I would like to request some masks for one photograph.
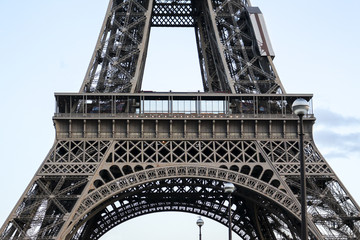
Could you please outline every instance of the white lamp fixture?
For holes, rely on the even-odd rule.
[[[304,115],[308,113],[309,108],[309,104],[306,100],[302,98],[298,98],[293,102],[292,107],[293,113],[299,116],[300,115]]]
[[[235,187],[234,184],[230,183],[224,183],[223,188],[225,193],[230,194],[234,192],[235,191]]]
[[[202,227],[204,224],[204,222],[201,218],[200,216],[199,218],[196,222],[196,224],[200,227]]]

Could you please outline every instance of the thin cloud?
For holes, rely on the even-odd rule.
[[[356,126],[360,127],[360,119],[355,117],[344,116],[339,113],[336,113],[331,111],[327,109],[320,108],[315,110],[315,115],[317,119],[317,124],[324,125],[334,128],[332,127],[337,126],[345,126],[347,127],[352,126]]]
[[[317,119],[316,123],[314,127],[314,135],[315,141],[320,150],[325,150],[325,157],[330,159],[339,158],[348,159],[353,158],[353,155],[360,156],[360,119],[353,117],[347,117],[337,113],[324,109],[317,109],[316,114]]]

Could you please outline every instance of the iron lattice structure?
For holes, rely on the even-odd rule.
[[[228,203],[222,189],[223,182],[231,182],[236,185],[231,208],[232,230],[243,239],[299,239],[300,226],[299,133],[298,117],[292,114],[289,106],[299,96],[311,102],[312,94],[286,94],[282,86],[272,62],[274,56],[260,10],[244,0],[112,0],[109,5],[97,45],[79,93],[55,93],[57,109],[53,118],[56,130],[56,140],[52,148],[0,231],[0,239],[56,239],[60,240],[97,239],[114,227],[137,216],[162,211],[177,211],[194,213],[208,217],[228,226],[227,207]],[[312,112],[304,118],[309,231],[311,239],[360,239],[360,213],[359,207],[317,149],[313,140],[312,129],[315,119]],[[151,27],[194,27],[204,88],[204,93],[144,93],[140,91]]]
[[[87,74],[80,91],[85,92],[103,92],[132,93],[140,91],[142,80],[151,26],[173,27],[193,27],[195,31],[204,88],[205,92],[256,93],[283,93],[284,90],[278,77],[272,62],[273,52],[267,34],[262,15],[259,9],[251,6],[246,0],[224,1],[202,0],[204,1],[183,0],[121,1],[111,1]]]

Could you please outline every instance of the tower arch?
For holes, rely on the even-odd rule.
[[[76,214],[76,224],[72,224],[65,239],[97,239],[110,230],[118,225],[135,217],[156,212],[165,212],[172,211],[193,213],[210,218],[224,225],[228,225],[227,196],[223,191],[222,186],[224,182],[233,182],[237,188],[233,195],[232,213],[233,223],[232,230],[242,238],[259,239],[272,234],[270,229],[260,229],[262,219],[258,219],[260,214],[253,215],[248,213],[256,211],[266,213],[275,222],[282,221],[285,227],[278,233],[286,236],[290,231],[293,238],[299,234],[296,226],[300,226],[299,219],[299,207],[297,203],[292,201],[290,196],[283,191],[261,180],[250,176],[223,169],[189,165],[176,167],[162,167],[145,170],[116,179],[90,192],[82,202]],[[264,209],[259,209],[260,204]]]

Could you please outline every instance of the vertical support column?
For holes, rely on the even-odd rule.
[[[84,118],[83,123],[83,136],[85,139],[86,135],[87,122]]]
[[[201,120],[198,120],[198,132],[197,137],[200,138],[201,138],[202,135],[201,130]]]
[[[97,133],[97,137],[100,138],[101,136],[101,120],[98,120]]]
[[[136,64],[136,68],[135,75],[131,81],[131,88],[130,92],[133,93],[138,91],[141,89],[142,79],[144,71],[146,58],[147,54],[149,39],[150,32],[151,18],[154,0],[149,0],[148,7],[145,16],[146,17],[142,40],[140,45],[139,46],[140,54],[139,52],[139,57]]]
[[[108,19],[111,17],[111,9],[113,5],[113,0],[110,0],[104,20],[102,26],[96,45],[94,51],[89,65],[84,79],[79,92],[87,92],[90,84],[93,76],[89,75],[94,75],[96,71],[98,66],[99,65],[95,63],[95,60],[101,48],[102,43],[105,39],[104,35],[105,35],[107,24]]]
[[[112,137],[115,138],[115,128],[116,130],[115,126],[116,128],[116,124],[115,120],[112,120]]]
[[[69,120],[69,124],[68,137],[71,138],[72,136],[72,120]]]
[[[217,47],[212,49],[214,50],[217,49],[220,59],[216,59],[221,62],[221,68],[222,66],[224,73],[223,71],[224,76],[218,76],[220,77],[220,81],[223,81],[223,84],[228,86],[231,92],[232,93],[236,93],[234,86],[234,81],[232,77],[231,76],[227,63],[224,53],[224,48],[220,38],[219,31],[216,21],[216,13],[212,4],[212,0],[207,0],[208,11],[212,27],[214,38],[215,36],[216,45]]]
[[[258,136],[258,120],[255,120],[254,133],[254,137],[257,138]]]
[[[210,45],[206,36],[204,20],[204,16],[202,15],[197,18],[195,24],[195,34],[197,45],[200,66],[203,84],[204,91],[207,92],[213,92],[213,77],[217,77],[210,71],[210,66],[211,64],[213,69],[214,67],[214,63],[209,61],[210,60],[208,56],[208,51],[212,52],[211,51]]]
[[[173,122],[171,119],[169,122],[169,137],[172,138],[173,138]]]
[[[231,192],[228,197],[228,203],[229,201],[228,210],[228,226],[229,224],[228,229],[228,239],[231,240],[232,240],[232,222],[231,207],[232,201],[231,201],[232,199]]]
[[[283,136],[285,139],[286,135],[286,120],[284,120],[283,123]]]
[[[269,128],[268,137],[271,138],[272,138],[272,120],[269,120]]]
[[[159,128],[158,123],[159,125],[158,120],[157,118],[155,121],[155,137],[158,138],[159,136]]]
[[[130,136],[130,122],[128,119],[126,122],[127,126],[126,124],[126,137],[129,138]]]
[[[187,138],[187,122],[188,121],[184,120],[184,130],[183,134],[184,138]]]
[[[240,137],[243,138],[244,136],[244,120],[241,120],[240,134]]]
[[[144,136],[144,120],[141,120],[141,126],[140,135],[142,139]]]
[[[301,204],[301,240],[308,240],[308,233],[307,214],[307,203],[306,198],[307,200],[306,187],[306,168],[304,154],[304,141],[303,120],[303,114],[299,114],[300,126],[300,134],[299,132],[300,140],[299,146],[300,158],[300,176]]]
[[[226,123],[226,138],[229,138],[230,136],[230,129],[229,120],[227,120]]]
[[[215,121],[214,119],[212,122],[212,138],[215,138],[216,134],[216,130]]]

